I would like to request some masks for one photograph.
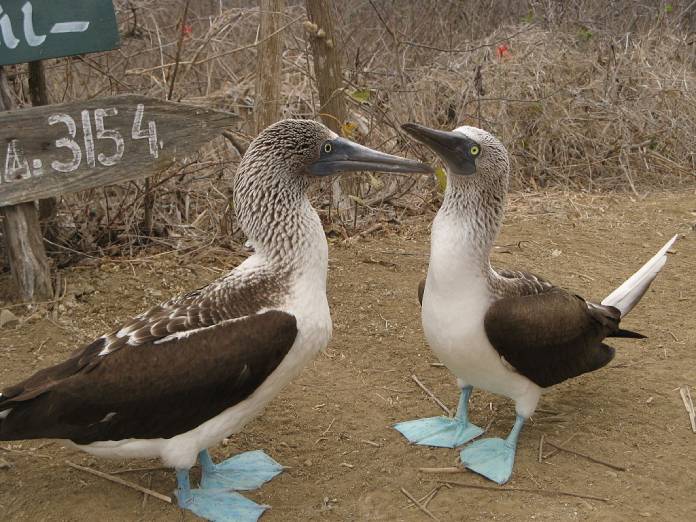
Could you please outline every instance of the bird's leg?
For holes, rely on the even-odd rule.
[[[189,469],[176,469],[177,483],[177,489],[175,493],[177,497],[179,507],[186,508],[187,503],[191,502],[192,498],[189,476]]]
[[[518,414],[514,426],[506,439],[492,438],[478,440],[462,450],[460,456],[462,463],[468,468],[499,484],[503,484],[508,481],[512,474],[519,435],[526,419]]]
[[[468,404],[472,390],[472,386],[462,386],[459,402],[456,413],[453,418],[441,416],[407,421],[396,424],[394,428],[405,436],[410,442],[421,445],[452,448],[462,445],[483,433],[481,428],[469,422],[468,417]]]
[[[468,413],[469,401],[473,388],[472,386],[465,386],[461,387],[461,391],[458,406],[455,415],[455,417],[464,423],[468,424]]]
[[[268,506],[259,505],[252,501],[233,491],[220,490],[190,489],[189,469],[176,469],[177,487],[175,492],[179,507],[186,509],[205,519],[221,522],[256,522]]]
[[[214,464],[207,450],[203,450],[198,454],[202,470],[201,487],[205,489],[250,490],[257,489],[283,471],[283,466],[278,463],[264,452],[260,450],[245,452],[234,456],[218,464]]]

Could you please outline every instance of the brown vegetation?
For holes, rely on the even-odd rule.
[[[586,190],[644,191],[656,186],[671,187],[694,183],[696,131],[696,7],[689,2],[605,2],[597,0],[508,2],[502,0],[405,2],[369,0],[336,3],[336,44],[341,53],[348,114],[342,131],[358,140],[391,152],[428,157],[428,153],[403,138],[398,125],[409,120],[444,128],[467,124],[484,127],[501,137],[512,155],[516,188],[552,186]],[[52,103],[130,92],[223,108],[241,116],[231,135],[240,149],[255,133],[254,97],[259,10],[255,1],[191,1],[184,23],[185,0],[150,1],[116,0],[123,42],[120,51],[47,61],[49,99]],[[223,138],[150,180],[62,197],[49,246],[59,266],[96,256],[132,255],[141,247],[195,249],[213,243],[225,249],[238,239],[227,192],[240,154],[236,148]],[[316,118],[321,109],[317,92],[304,2],[288,2],[279,22],[284,41],[281,93],[283,116]],[[439,198],[436,179],[376,178],[365,176],[355,203],[361,208],[360,220],[343,225],[349,230],[379,215],[393,217],[396,209],[417,212]],[[13,81],[21,104],[30,97],[26,67],[18,66]],[[325,186],[315,194],[315,202],[330,222],[330,188]]]

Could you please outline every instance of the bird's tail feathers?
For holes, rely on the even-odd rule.
[[[675,235],[646,263],[635,273],[605,298],[601,304],[607,306],[612,306],[618,309],[623,317],[631,311],[645,293],[652,282],[665,264],[667,259],[667,253],[679,236]]]
[[[623,329],[619,329],[610,335],[610,337],[625,338],[644,339],[648,337],[640,333],[629,330]]]

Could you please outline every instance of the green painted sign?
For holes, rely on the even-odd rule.
[[[112,0],[0,0],[0,65],[20,63],[45,59],[114,49],[119,46],[119,34]]]

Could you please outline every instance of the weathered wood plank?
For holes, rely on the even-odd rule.
[[[168,167],[177,159],[189,155],[233,123],[236,116],[226,112],[134,95],[124,95],[71,103],[39,107],[0,113],[0,207],[135,179],[151,175]]]

